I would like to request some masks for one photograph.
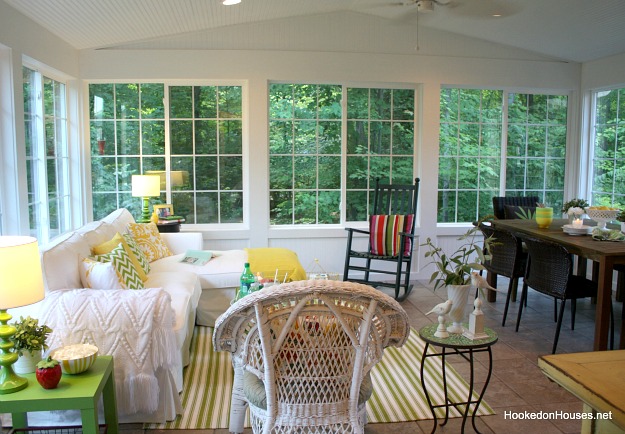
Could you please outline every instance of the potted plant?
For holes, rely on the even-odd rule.
[[[584,199],[578,198],[574,198],[564,203],[562,207],[561,212],[566,215],[567,219],[568,217],[571,224],[571,220],[575,218],[580,218],[586,212],[586,208],[590,206],[588,202]]]
[[[430,283],[434,282],[434,290],[445,285],[448,293],[448,299],[452,301],[452,307],[449,315],[453,322],[453,326],[446,328],[449,333],[463,333],[462,321],[469,291],[471,287],[471,274],[473,270],[481,270],[486,269],[482,264],[489,259],[490,246],[495,240],[491,237],[484,239],[482,244],[478,224],[470,229],[457,239],[463,243],[451,254],[446,253],[441,247],[435,245],[429,236],[422,245],[429,249],[425,254],[425,258],[429,258],[436,268],[430,278]]]
[[[45,325],[40,325],[39,320],[28,316],[25,318],[20,316],[20,320],[10,324],[16,328],[16,332],[11,338],[15,350],[19,355],[19,359],[14,365],[15,372],[20,373],[30,373],[35,372],[37,363],[42,359],[42,351],[48,349],[46,341],[52,329]]]

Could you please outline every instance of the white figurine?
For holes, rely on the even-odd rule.
[[[444,338],[450,337],[448,332],[447,332],[445,324],[446,316],[450,311],[452,307],[452,300],[448,300],[444,302],[437,305],[426,314],[434,313],[438,315],[438,322],[439,324],[435,333],[434,334],[435,337]]]
[[[498,292],[502,292],[497,289],[488,284],[488,283],[479,273],[475,271],[471,273],[471,282],[472,286],[473,286],[480,289],[485,289]]]

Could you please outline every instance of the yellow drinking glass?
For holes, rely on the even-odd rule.
[[[535,217],[537,224],[539,228],[548,228],[552,222],[553,218],[553,207],[537,207],[535,211]]]

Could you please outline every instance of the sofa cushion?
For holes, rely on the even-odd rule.
[[[247,259],[247,253],[243,250],[228,250],[226,251],[213,251],[215,256],[207,263],[201,266],[182,263],[180,261],[185,254],[182,254],[166,257],[151,263],[152,272],[176,272],[181,271],[193,273],[199,277],[200,283],[202,289],[216,288],[233,288],[238,286],[243,267]]]
[[[105,217],[101,221],[111,226],[114,230],[114,232],[124,233],[129,223],[135,223],[135,220],[132,215],[128,210],[124,208],[119,209],[114,211]]]
[[[132,236],[141,249],[148,260],[150,262],[166,257],[171,256],[169,249],[160,236],[157,226],[153,223],[128,223],[128,231]]]
[[[120,233],[116,233],[113,238],[99,245],[92,247],[92,253],[95,255],[104,255],[109,253],[121,243],[129,258],[142,281],[147,280],[147,274],[149,271],[149,263],[145,257],[145,256],[132,237],[128,234],[121,235]]]
[[[41,247],[42,268],[45,286],[47,291],[57,290],[71,288],[82,288],[82,283],[80,277],[80,268],[81,258],[88,257],[91,253],[89,245],[79,233],[71,232],[55,239],[51,243]]]
[[[93,258],[101,262],[111,262],[117,273],[120,282],[123,288],[132,289],[141,289],[145,288],[144,283],[131,260],[122,243],[120,241],[119,245],[110,252],[102,255],[97,255]]]
[[[90,258],[84,258],[81,262],[80,270],[81,274],[82,285],[84,288],[95,289],[123,289],[118,277],[117,272],[112,262],[100,262]]]

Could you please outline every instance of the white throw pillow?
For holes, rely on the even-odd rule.
[[[119,280],[117,272],[112,262],[103,263],[90,258],[83,258],[80,265],[81,280],[84,288],[97,289],[123,289],[123,287]]]

